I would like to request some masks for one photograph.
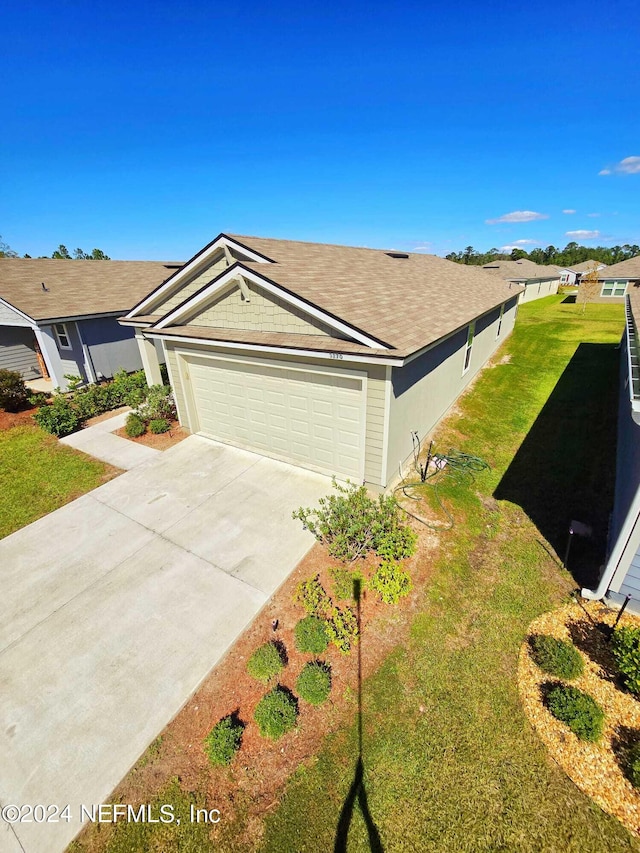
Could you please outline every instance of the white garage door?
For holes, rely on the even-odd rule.
[[[362,378],[264,364],[236,362],[219,359],[188,359],[188,370],[194,399],[199,431],[211,437],[329,473],[362,479],[364,452],[364,395]]]

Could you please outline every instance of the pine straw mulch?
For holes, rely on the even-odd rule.
[[[622,824],[633,833],[640,836],[640,794],[626,778],[624,770],[625,755],[632,743],[640,738],[640,701],[625,689],[620,682],[603,628],[614,624],[618,613],[597,602],[576,602],[539,617],[529,626],[529,635],[546,634],[574,643],[581,653],[585,664],[584,674],[570,683],[591,695],[603,708],[605,715],[603,735],[598,744],[581,741],[562,723],[554,718],[545,706],[543,696],[545,685],[558,680],[543,672],[532,659],[528,640],[523,645],[519,656],[518,680],[522,702],[528,718],[554,759],[580,789],[590,797],[605,811],[619,819]],[[619,624],[640,627],[640,617],[625,613]]]

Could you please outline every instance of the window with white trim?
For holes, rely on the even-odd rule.
[[[601,296],[606,297],[623,297],[626,293],[627,286],[628,282],[626,280],[622,281],[604,281],[601,292]]]
[[[465,348],[463,374],[467,372],[470,365],[473,343],[475,332],[475,321],[469,325],[468,330],[467,340]]]
[[[72,349],[72,347],[66,324],[62,323],[54,324],[54,328],[59,348],[62,349]]]
[[[503,319],[504,311],[505,306],[502,303],[500,310],[499,320],[498,323],[496,335],[496,340],[500,337]]]

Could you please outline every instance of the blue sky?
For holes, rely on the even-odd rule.
[[[62,241],[70,249],[99,247],[116,259],[186,259],[221,231],[375,247],[421,249],[441,254],[471,245],[480,250],[505,246],[564,245],[572,239],[588,244],[640,243],[640,128],[638,59],[640,14],[636,2],[440,2],[244,2],[35,2],[4,5],[1,68],[5,103],[1,135],[0,235],[19,253],[48,254]]]

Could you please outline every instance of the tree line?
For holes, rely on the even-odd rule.
[[[53,252],[50,256],[37,256],[40,258],[46,258],[70,260],[110,260],[111,258],[100,249],[95,248],[89,253],[84,252],[81,248],[76,248],[71,254],[65,245],[61,244]],[[19,258],[19,254],[0,238],[0,258]],[[30,254],[26,253],[21,257],[26,258],[32,258]]]
[[[590,259],[609,265],[640,255],[640,246],[627,244],[621,246],[605,247],[600,246],[594,247],[582,246],[575,242],[569,242],[563,250],[551,245],[545,248],[535,248],[528,252],[519,248],[515,248],[509,253],[504,253],[495,247],[484,253],[476,251],[472,246],[466,247],[463,251],[446,254],[446,259],[462,264],[477,265],[483,265],[498,260],[514,260],[527,259],[538,264],[545,265],[551,264],[567,268]]]

